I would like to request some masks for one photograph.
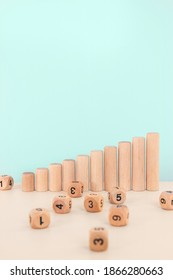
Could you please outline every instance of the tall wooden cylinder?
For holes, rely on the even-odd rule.
[[[74,181],[75,179],[75,161],[71,159],[65,159],[62,163],[62,189],[65,191],[67,191],[68,186],[69,182]]]
[[[53,192],[58,192],[62,190],[62,168],[61,164],[55,163],[53,163],[49,165],[49,190]]]
[[[133,137],[132,144],[132,189],[135,191],[143,191],[146,189],[145,178],[145,138],[143,137]]]
[[[117,186],[117,148],[114,146],[106,146],[104,149],[104,189],[105,191],[109,191]]]
[[[131,188],[131,143],[129,142],[119,142],[118,149],[118,177],[119,187],[125,189],[123,190],[129,191]]]
[[[96,192],[102,191],[103,189],[103,153],[104,152],[96,150],[98,151],[91,151],[90,156],[90,190]]]
[[[32,172],[24,172],[22,175],[22,191],[27,192],[31,192],[35,190],[35,174]]]
[[[37,168],[36,171],[36,185],[35,187],[36,191],[41,192],[48,191],[48,168]]]
[[[87,155],[78,155],[76,161],[76,180],[82,182],[84,187],[84,191],[88,191],[89,189],[89,156]]]
[[[155,190],[159,190],[159,147],[160,137],[159,133],[148,133],[146,139],[146,174],[147,190],[153,191]]]

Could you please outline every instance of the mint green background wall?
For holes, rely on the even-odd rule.
[[[60,162],[66,158],[74,158],[79,154],[88,153],[93,149],[101,149],[106,145],[116,144],[121,140],[131,140],[133,136],[144,136],[149,131],[158,131],[161,135],[161,180],[173,180],[173,61],[173,2],[169,0],[130,0],[117,1],[113,0],[73,0],[43,0],[37,1],[15,0],[0,0],[0,133],[0,173],[12,174],[16,181],[21,181],[21,172],[33,170],[37,167],[47,166],[52,162]]]

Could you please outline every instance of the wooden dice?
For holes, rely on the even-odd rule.
[[[97,252],[101,251],[105,251],[107,249],[108,245],[108,233],[106,229],[102,227],[95,227],[90,230],[89,243],[90,249],[93,251],[97,251]]]
[[[126,194],[125,190],[121,189],[117,187],[114,188],[109,191],[111,192],[108,192],[108,198],[110,202],[111,203],[116,204],[120,204],[124,203],[124,202],[126,199]]]
[[[165,191],[161,193],[160,196],[159,201],[160,199],[160,205],[162,209],[169,210],[173,210],[173,191]]]
[[[129,216],[129,212],[127,206],[123,205],[115,205],[111,207],[109,211],[109,221],[112,226],[124,226],[128,224]]]
[[[89,212],[98,212],[102,211],[104,202],[103,196],[99,193],[100,194],[96,193],[90,193],[86,195],[84,201],[84,205],[85,209]]]
[[[83,192],[83,183],[79,181],[72,181],[68,184],[67,185],[67,192],[69,196],[73,198],[80,197],[82,196]]]
[[[63,193],[58,195],[53,199],[53,205],[52,203],[53,210],[56,212],[54,213],[62,214],[69,213],[71,211],[72,203],[71,197],[66,194],[67,193]]]
[[[30,212],[29,217],[30,224],[33,229],[43,229],[48,227],[50,223],[50,215],[48,210],[44,208],[38,208],[34,209]]]
[[[9,190],[13,187],[14,183],[14,179],[10,176],[6,175],[1,175],[0,178],[0,190]]]

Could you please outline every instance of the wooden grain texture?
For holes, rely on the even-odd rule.
[[[76,161],[76,180],[80,181],[82,182],[84,187],[84,191],[88,191],[89,189],[89,156],[87,155],[78,155]]]
[[[119,142],[118,147],[118,186],[126,191],[129,191],[131,188],[131,142]]]
[[[114,146],[106,146],[104,149],[104,189],[105,191],[109,191],[117,186],[117,148]]]
[[[58,192],[62,190],[62,168],[61,164],[57,163],[53,163],[49,165],[49,190],[53,192]]]
[[[145,138],[143,137],[134,137],[132,141],[132,189],[135,191],[143,191],[146,189],[145,170]]]
[[[35,187],[36,191],[41,192],[48,191],[48,168],[37,168],[36,171],[36,182]]]
[[[67,191],[68,185],[70,182],[75,180],[75,161],[72,159],[65,159],[62,163],[62,189],[63,191]]]
[[[103,190],[103,152],[98,150],[94,151],[91,151],[90,156],[90,189],[91,191],[98,192]]]
[[[31,192],[35,190],[35,174],[32,172],[23,172],[22,177],[22,191],[27,192]]]
[[[159,133],[148,133],[146,139],[146,180],[147,190],[153,191],[158,190],[159,190],[159,147],[160,137]]]

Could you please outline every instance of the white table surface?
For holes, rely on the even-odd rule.
[[[0,191],[0,259],[91,259],[123,259],[173,259],[173,211],[162,210],[159,205],[159,196],[162,190],[173,190],[173,182],[162,182],[160,185],[160,191],[153,192],[149,191],[137,192],[131,191],[127,193],[127,199],[125,204],[129,207],[129,224],[124,227],[114,227],[108,224],[108,211],[111,205],[108,201],[106,192],[102,192],[105,198],[105,203],[103,211],[99,213],[90,213],[86,212],[83,206],[84,197],[72,199],[73,205],[71,213],[62,215],[54,213],[51,205],[54,197],[58,193],[50,192],[29,192],[31,193],[22,192],[20,185],[16,185],[11,191]],[[96,226],[102,226],[108,229],[109,237],[109,247],[107,251],[103,252],[93,252],[89,250],[89,229]],[[35,230],[30,227],[28,215],[31,209],[40,207],[50,209],[51,219],[51,224],[47,229]]]

